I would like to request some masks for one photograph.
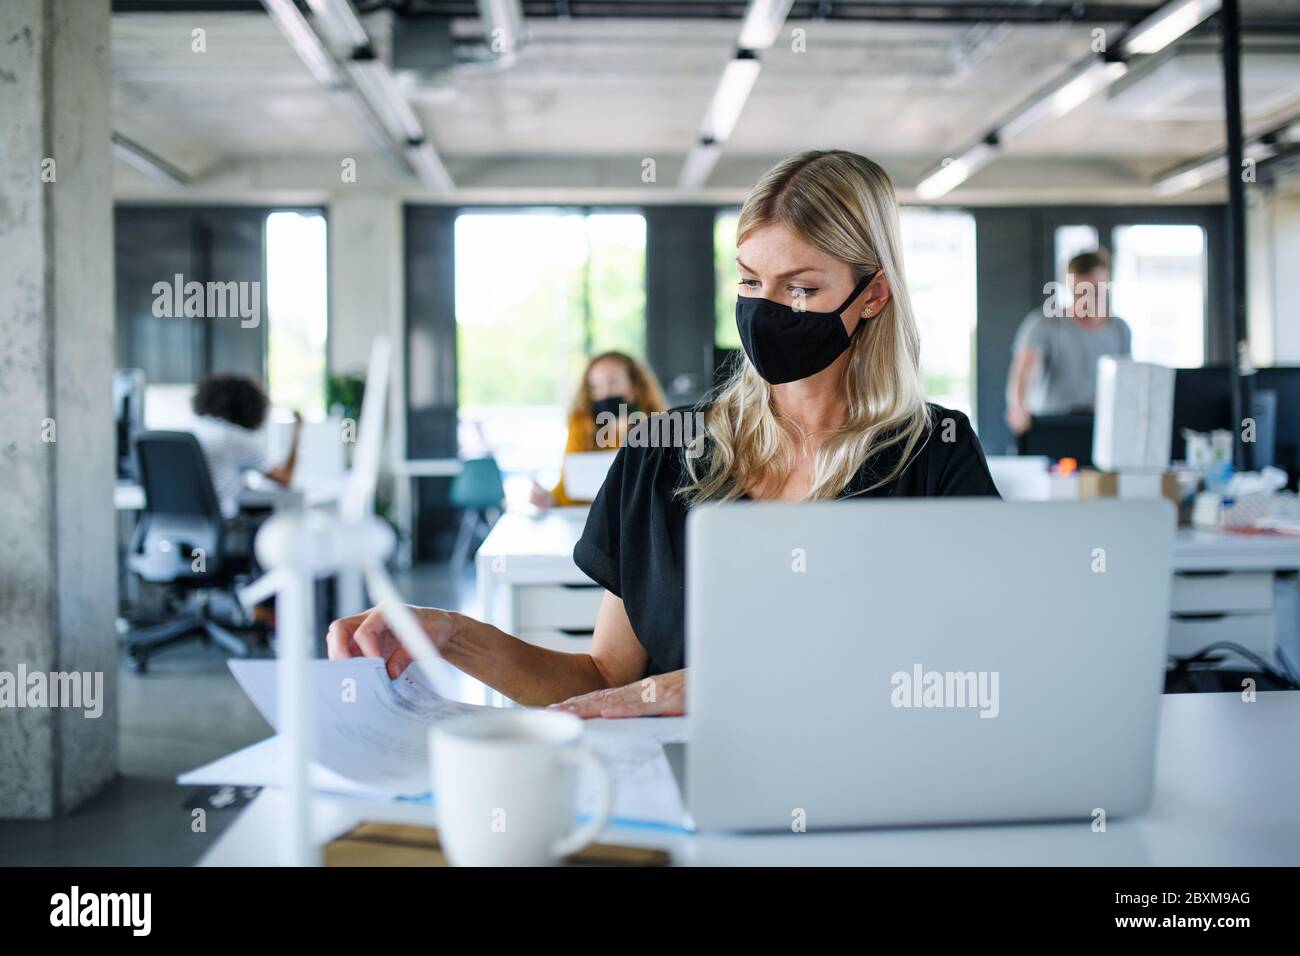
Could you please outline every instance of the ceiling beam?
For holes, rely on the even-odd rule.
[[[112,151],[114,158],[134,168],[149,178],[173,187],[184,187],[192,182],[192,177],[182,170],[151,151],[125,136],[115,131],[112,134]]]
[[[1056,24],[1064,22],[1135,23],[1150,13],[1152,5],[1135,2],[1084,3],[1065,0],[1028,5],[996,1],[957,3],[947,0],[901,0],[885,3],[874,0],[796,0],[789,16],[790,20],[879,21],[951,23],[991,22]],[[521,9],[528,17],[571,19],[626,19],[741,20],[745,14],[747,3],[703,0],[522,0]],[[114,13],[170,13],[255,12],[261,8],[260,0],[112,0]],[[373,2],[359,4],[364,13],[386,8],[407,16],[476,18],[481,0],[397,0]]]
[[[1221,179],[1228,173],[1229,161],[1224,148],[1179,164],[1159,174],[1154,181],[1155,192],[1161,196],[1175,195]],[[1300,115],[1262,133],[1247,137],[1242,145],[1242,157],[1258,166],[1289,153],[1300,144]]]

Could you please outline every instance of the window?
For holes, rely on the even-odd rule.
[[[296,409],[309,419],[324,416],[324,388],[326,367],[327,303],[327,259],[325,218],[320,213],[272,212],[266,217],[266,259],[268,326],[268,389],[272,405]]]
[[[461,214],[455,225],[455,299],[458,359],[458,395],[462,453],[472,455],[491,451],[509,476],[508,489],[512,501],[531,476],[546,484],[557,480],[565,441],[567,409],[589,355],[614,348],[642,357],[645,339],[645,221],[642,214],[543,209]]]
[[[1205,313],[1207,273],[1205,232],[1198,225],[1130,225],[1115,228],[1112,270],[1112,309],[1132,327],[1134,359],[1175,367],[1198,367],[1204,363]]]
[[[920,329],[922,344],[922,367],[930,400],[970,413],[973,405],[972,358],[976,314],[975,227],[973,216],[965,212],[908,207],[900,211],[905,266],[913,310]],[[721,348],[740,348],[734,317],[737,285],[735,234],[738,212],[724,212],[716,218],[714,239],[717,298],[715,309],[715,344]]]
[[[974,218],[968,212],[906,207],[900,213],[908,288],[921,339],[921,365],[929,400],[966,413],[974,422],[972,366],[976,320],[976,238]]]
[[[714,232],[715,280],[715,347],[734,350],[742,347],[735,319],[739,277],[736,264],[736,231],[739,214],[738,209],[720,213],[715,220]]]

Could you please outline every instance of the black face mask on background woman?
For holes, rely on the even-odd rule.
[[[626,396],[616,395],[592,401],[592,409],[598,423],[602,421],[601,416],[603,412],[618,418],[621,406],[625,406],[628,413],[635,410]]]
[[[750,361],[761,376],[772,385],[782,384],[809,377],[825,369],[849,347],[851,341],[840,316],[867,287],[876,274],[864,276],[841,306],[833,312],[798,311],[790,306],[763,298],[738,296],[736,308],[736,320],[742,344]]]

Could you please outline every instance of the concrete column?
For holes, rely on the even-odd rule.
[[[390,373],[390,400],[385,457],[391,461],[403,457],[405,447],[404,380],[405,358],[403,211],[401,195],[390,192],[348,192],[355,187],[344,187],[330,199],[328,210],[330,325],[328,349],[329,374],[365,374],[375,335],[388,333],[393,349],[393,367]]]
[[[348,193],[346,187],[331,200],[328,209],[328,234],[330,278],[330,304],[329,367],[332,374],[364,373],[368,365],[370,348],[376,334],[386,331],[393,336],[400,328],[400,303],[402,299],[401,198],[393,193]]]
[[[0,239],[0,599],[0,818],[47,818],[70,810],[102,788],[116,773],[116,705],[114,445],[111,404],[113,316],[110,119],[110,0],[5,0],[0,5]],[[97,717],[89,704],[98,685]]]

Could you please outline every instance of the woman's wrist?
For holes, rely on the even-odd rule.
[[[426,621],[426,629],[430,634],[439,653],[449,662],[463,669],[485,656],[486,630],[496,630],[491,625],[459,612],[434,609],[430,609]]]

